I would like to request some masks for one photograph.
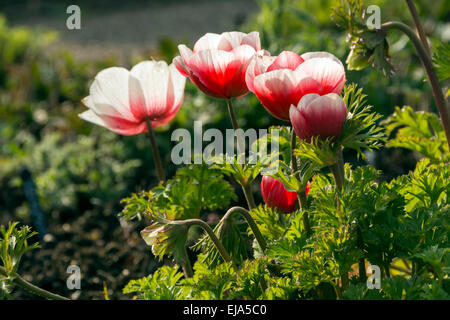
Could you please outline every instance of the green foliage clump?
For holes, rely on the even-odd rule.
[[[40,247],[38,243],[36,242],[30,245],[29,240],[36,235],[36,232],[32,232],[30,227],[26,226],[22,226],[19,230],[18,226],[18,222],[11,223],[11,221],[6,229],[5,226],[0,226],[0,259],[2,263],[0,266],[0,300],[5,299],[12,299],[11,292],[13,288],[13,280],[18,277],[17,272],[23,255],[29,251]]]
[[[166,218],[174,220],[193,218],[198,218],[203,210],[213,210],[225,207],[229,204],[231,200],[235,200],[236,196],[233,189],[230,184],[223,180],[223,175],[217,170],[210,168],[206,165],[190,165],[178,170],[173,178],[168,180],[166,184],[155,187],[149,191],[138,194],[134,194],[130,197],[122,200],[125,205],[122,215],[131,220],[137,217],[141,217],[142,213],[152,214],[154,212],[164,212]]]
[[[407,106],[402,108],[396,107],[395,112],[384,121],[388,134],[396,134],[387,144],[388,147],[397,147],[409,149],[415,151],[437,163],[441,161],[448,161],[449,151],[444,130],[439,119],[435,114],[426,112],[414,112],[411,107]]]
[[[448,299],[450,294],[448,282],[450,255],[450,241],[448,237],[450,226],[450,168],[446,162],[431,158],[425,158],[418,162],[414,171],[389,181],[380,180],[381,172],[369,165],[354,167],[345,163],[343,185],[338,187],[330,174],[319,165],[327,155],[316,153],[317,160],[297,151],[301,165],[297,173],[291,172],[282,151],[281,169],[272,175],[285,184],[288,189],[299,191],[303,180],[312,182],[305,206],[288,215],[279,212],[275,209],[259,206],[249,212],[268,244],[264,251],[254,238],[252,252],[248,252],[248,243],[252,241],[253,231],[249,226],[245,234],[244,222],[229,214],[219,222],[214,231],[232,258],[225,263],[211,241],[202,238],[194,247],[201,252],[194,266],[194,275],[177,281],[188,299]],[[413,133],[432,138],[427,121],[436,121],[432,115],[414,112],[407,108],[398,111],[385,125],[389,133],[399,126],[398,135]],[[374,118],[369,117],[370,126],[361,128],[362,132],[368,132],[372,140],[361,145],[360,153],[364,148],[378,147],[384,137]],[[370,264],[380,267],[381,289],[370,289],[367,285],[366,269]],[[363,99],[355,98],[355,119],[348,122],[358,121],[359,112],[365,112]],[[309,215],[311,234],[305,229],[304,214]],[[328,144],[329,148],[336,148],[337,141],[321,141],[322,146]],[[360,139],[356,130],[347,146]],[[152,294],[142,288],[141,297]],[[313,142],[307,148],[315,147]],[[164,224],[164,218],[157,221]]]
[[[182,278],[183,274],[178,271],[178,267],[163,266],[150,276],[135,280],[131,280],[123,290],[123,294],[135,294],[135,297],[141,300],[172,300],[185,299],[186,297],[181,286],[177,282]]]

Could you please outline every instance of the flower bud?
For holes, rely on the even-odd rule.
[[[291,122],[296,133],[299,138],[305,140],[310,141],[312,137],[319,137],[324,139],[330,137],[339,137],[341,133],[343,125],[346,119],[347,114],[347,110],[344,100],[337,94],[331,93],[321,96],[314,94],[309,94],[304,96],[299,102],[297,106],[292,105],[289,113]]]
[[[271,208],[276,208],[285,213],[290,213],[294,211],[297,198],[296,192],[286,190],[282,182],[276,179],[269,176],[263,176],[261,184],[261,188],[263,199],[266,205]]]

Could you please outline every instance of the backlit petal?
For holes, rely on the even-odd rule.
[[[244,36],[241,42],[241,45],[247,44],[253,47],[255,51],[257,51],[261,50],[261,47],[259,33],[255,31]]]
[[[243,39],[246,35],[245,33],[233,31],[234,32],[225,32],[220,35],[220,39],[218,45],[217,44],[217,49],[226,51],[230,51],[240,46]]]
[[[213,33],[207,33],[203,36],[195,43],[193,52],[196,53],[202,50],[215,49],[217,49],[221,38],[221,35]]]
[[[246,74],[246,78],[245,78],[248,89],[252,92],[254,92],[254,81],[255,77],[265,72],[269,66],[273,63],[275,57],[270,56],[262,51],[258,51],[253,57],[247,69]]]
[[[152,119],[157,119],[164,116],[167,111],[171,109],[175,101],[173,84],[167,63],[163,61],[144,61],[134,66],[130,72],[130,107],[137,118],[141,119],[146,116]]]
[[[113,67],[100,71],[97,75],[90,88],[90,98],[93,105],[98,108],[97,113],[101,113],[113,115],[119,114],[128,119],[133,120],[135,119],[129,107],[128,84],[129,71],[123,68],[116,67]]]
[[[303,72],[307,74],[320,83],[323,88],[323,93],[340,93],[345,83],[345,72],[344,68],[342,64],[328,58],[313,58],[304,61],[296,70]]]
[[[276,58],[272,64],[268,67],[267,72],[280,69],[286,69],[295,70],[300,64],[304,62],[304,59],[299,55],[294,52],[290,51],[282,51]]]

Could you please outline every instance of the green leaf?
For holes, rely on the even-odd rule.
[[[182,273],[178,271],[179,269],[176,265],[176,267],[163,266],[150,276],[135,280],[130,281],[123,290],[123,294],[135,294],[136,298],[143,300],[182,300],[188,298],[184,294],[179,280],[183,277]]]
[[[344,124],[341,135],[337,142],[347,148],[356,150],[359,156],[365,158],[363,151],[364,148],[370,151],[380,148],[382,146],[385,139],[385,135],[382,128],[377,126],[377,122],[382,116],[374,111],[372,106],[367,105],[366,99],[366,95],[362,93],[362,88],[358,88],[356,84],[351,84],[344,87],[343,98],[347,107],[347,118]]]
[[[395,133],[395,137],[389,140],[387,144],[388,147],[399,147],[409,149],[420,153],[426,157],[431,159],[432,162],[437,163],[449,160],[450,156],[445,133],[439,119],[435,114],[426,112],[414,112],[410,106],[406,106],[402,108],[396,107],[395,111],[388,119],[383,122],[389,135]]]
[[[360,0],[341,0],[339,6],[333,9],[332,20],[340,27],[348,31],[347,40],[350,44],[350,53],[347,59],[348,69],[359,70],[366,66],[370,65],[381,70],[384,76],[389,77],[393,74],[394,70],[389,53],[389,46],[386,40],[386,33],[382,30],[370,30],[366,21],[366,13],[364,3]]]
[[[190,165],[178,170],[174,178],[168,180],[165,185],[161,185],[154,188],[148,192],[143,192],[134,195],[121,201],[126,205],[120,214],[130,220],[143,215],[151,215],[152,212],[165,212],[167,218],[173,220],[194,218],[198,218],[202,210],[214,210],[228,206],[232,200],[236,200],[236,196],[231,185],[223,179],[223,175],[219,170],[209,167],[205,164],[199,165]]]
[[[193,268],[195,272],[194,276],[192,278],[188,278],[183,281],[185,288],[189,293],[189,296],[195,299],[210,300],[210,299],[221,300],[230,299],[236,282],[236,271],[232,264],[233,263],[223,263],[214,268],[212,268],[209,264],[200,262],[206,260],[200,254],[198,261],[195,263]]]
[[[272,240],[277,240],[286,233],[286,230],[289,222],[286,214],[280,213],[274,208],[269,208],[266,206],[261,205],[256,208],[250,211],[251,216],[252,216],[261,232],[264,238]]]
[[[19,222],[10,222],[7,229],[4,225],[0,226],[0,257],[4,267],[8,273],[12,274],[17,272],[23,254],[29,251],[40,247],[37,242],[29,245],[27,241],[38,233],[32,232],[30,227],[26,226],[22,226],[19,230],[17,226]]]
[[[435,54],[433,56],[433,61],[435,65],[436,71],[440,80],[443,81],[450,79],[450,43],[439,43],[439,45],[437,46]]]
[[[236,219],[237,214],[229,216],[225,219],[221,219],[220,221],[214,229],[214,232],[229,254],[232,260],[236,265],[240,265],[244,260],[248,258],[247,247],[249,239],[245,232],[245,227],[247,224],[241,219]],[[193,247],[193,249],[200,250],[202,251],[204,260],[200,261],[209,264],[212,268],[223,262],[223,259],[209,236],[205,234]]]

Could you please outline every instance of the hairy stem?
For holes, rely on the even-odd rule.
[[[334,177],[336,186],[339,191],[342,191],[345,179],[345,175],[343,157],[342,150],[340,147],[337,153],[337,159],[336,163],[330,166],[330,169]]]
[[[306,196],[306,192],[302,191],[304,192],[298,192],[297,195],[299,200],[300,206],[303,209],[302,218],[304,228],[308,236],[312,234],[311,228],[310,225],[309,216],[306,210],[307,202]]]
[[[230,118],[232,123],[233,129],[237,138],[238,148],[238,155],[243,154],[245,157],[245,142],[243,137],[240,133],[239,128],[236,116],[233,107],[231,99],[226,100]],[[241,183],[242,189],[246,199],[248,205],[250,210],[256,208],[255,200],[251,191],[251,182],[249,183]]]
[[[251,183],[247,183],[249,184],[242,185],[242,188],[250,210],[255,209],[256,207],[255,201],[253,195],[251,191]]]
[[[297,192],[298,201],[299,203],[299,207],[303,210],[302,215],[303,225],[306,232],[308,236],[312,233],[309,220],[309,216],[306,210],[307,208],[306,194],[305,190],[302,190]],[[296,136],[293,126],[291,129],[291,167],[293,172],[295,173],[297,180],[300,180],[298,172],[297,160],[295,155],[294,152],[296,145]]]
[[[193,277],[194,273],[192,267],[187,251],[187,250],[186,246],[183,251],[183,266],[182,266],[184,274],[186,278],[190,278]]]
[[[67,298],[53,293],[40,288],[23,279],[20,275],[19,275],[15,273],[11,275],[13,278],[12,282],[16,285],[17,285],[32,293],[44,298],[52,300],[71,300]],[[7,277],[9,276],[5,268],[1,266],[0,267],[0,275]]]
[[[214,232],[208,224],[202,220],[198,219],[188,219],[186,220],[177,220],[169,221],[168,224],[185,224],[189,227],[188,228],[194,225],[196,225],[202,228],[208,235],[212,241],[219,252],[219,253],[226,263],[227,262],[232,262],[232,261],[227,251],[223,245],[217,237]]]
[[[243,139],[243,138],[238,132],[239,127],[238,125],[236,116],[233,107],[231,100],[232,99],[227,99],[227,105],[229,114],[232,124],[234,130],[237,137],[238,147],[238,153],[245,153],[245,145]]]
[[[438,78],[435,71],[433,67],[432,61],[422,43],[416,35],[414,31],[408,26],[400,22],[388,22],[381,25],[381,29],[386,31],[390,30],[395,29],[399,30],[405,33],[409,38],[415,47],[419,57],[425,69],[428,76],[430,85],[432,89],[433,94],[441,119],[446,136],[449,147],[450,149],[450,116],[446,101],[442,90],[440,86]]]
[[[267,246],[266,242],[261,233],[257,225],[248,210],[245,209],[241,207],[236,206],[229,209],[223,217],[222,220],[225,220],[224,221],[229,218],[232,214],[237,213],[244,217],[252,231],[255,237],[255,238],[263,252],[265,251]]]
[[[149,134],[150,142],[152,150],[155,167],[159,182],[161,184],[165,182],[165,176],[163,168],[159,151],[156,141],[154,132],[150,120],[147,116],[146,121],[146,122]]]
[[[340,146],[337,152],[337,160],[334,164],[329,167],[334,177],[336,188],[338,192],[336,196],[337,200],[337,210],[340,211],[340,205],[339,192],[341,192],[343,188],[345,180],[345,174],[343,156],[342,150]],[[342,284],[343,288],[346,288],[348,285],[348,273],[341,276]],[[361,262],[361,259],[358,261],[359,267],[360,278],[362,278],[362,272],[361,268],[364,263],[364,258]],[[365,270],[364,273],[365,276]]]
[[[362,257],[358,260],[359,278],[361,282],[365,282],[367,280],[365,263],[365,259],[366,258]],[[358,224],[356,233],[357,237],[357,246],[362,252],[364,248],[364,246],[361,230],[359,224]]]
[[[407,4],[417,30],[420,39],[423,45],[429,56],[430,58],[431,56],[431,52],[426,36],[423,26],[421,22],[415,5],[413,0],[406,0]]]

